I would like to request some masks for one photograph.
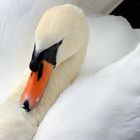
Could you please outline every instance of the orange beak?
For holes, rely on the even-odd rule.
[[[38,72],[31,72],[31,74],[28,80],[27,85],[26,85],[21,97],[21,102],[23,106],[23,107],[27,112],[33,109],[38,105],[40,101],[46,86],[49,80],[49,79],[54,67],[55,66],[51,64],[44,60],[42,60],[40,65],[39,68]]]

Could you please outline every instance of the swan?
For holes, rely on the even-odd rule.
[[[21,114],[21,112],[19,112],[19,109],[18,106],[16,104],[13,106],[13,103],[10,104],[13,106],[14,109],[15,110],[17,109],[18,111],[16,112],[16,111],[13,111],[13,113],[11,112],[11,116],[13,116],[14,112],[15,112],[15,114],[17,114],[18,115],[17,112],[19,112],[19,114]],[[24,126],[29,125],[27,124],[27,121],[24,121]],[[17,137],[16,136],[18,136],[18,133],[14,135],[15,137],[13,139],[16,139]],[[13,126],[12,129],[14,128],[14,124],[12,125]],[[12,100],[16,100],[12,98],[10,100],[12,99]],[[22,132],[23,136],[25,135]],[[22,113],[25,113],[25,112],[22,112]],[[13,121],[13,123],[16,123]],[[47,130],[46,130],[46,133],[47,133]],[[22,133],[19,133],[19,135]],[[27,137],[30,137],[26,135]],[[15,118],[18,120],[16,117]],[[20,90],[22,92],[22,90]],[[1,112],[3,112],[3,110]],[[26,118],[28,118],[27,116]],[[1,133],[2,131],[0,131]],[[52,130],[51,132],[53,132]],[[21,138],[21,136],[19,136]],[[23,78],[26,79],[26,78]],[[2,133],[5,134],[5,133]],[[10,136],[8,138],[10,137],[11,138]],[[19,116],[20,117],[20,115]],[[132,41],[131,41],[132,42]],[[67,100],[66,100],[67,101]],[[15,101],[14,101],[15,102]],[[14,106],[15,106],[15,107]],[[33,111],[34,111],[34,110]],[[30,112],[29,113],[30,113]],[[4,115],[3,116],[4,116]],[[21,116],[22,116],[22,115]],[[26,116],[26,115],[25,116]],[[3,118],[4,119],[4,118]],[[10,119],[9,119],[10,120]],[[19,123],[20,124],[20,123]],[[39,123],[38,124],[39,124]],[[20,126],[19,127],[20,127]],[[8,130],[8,129],[7,129]],[[11,130],[12,131],[12,130]],[[36,131],[36,130],[35,130]],[[16,131],[17,132],[17,131]],[[19,131],[18,131],[19,132]],[[29,133],[28,133],[29,134]],[[15,138],[16,137],[16,138]]]
[[[74,81],[78,73],[86,52],[86,48],[88,43],[88,38],[89,34],[88,27],[84,14],[81,9],[73,5],[69,4],[64,4],[66,5],[57,6],[50,9],[45,13],[40,21],[36,30],[35,37],[34,52],[33,50],[32,58],[30,64],[30,68],[32,72],[28,71],[21,79],[22,79],[19,84],[7,98],[4,102],[0,104],[0,140],[6,140],[4,139],[15,140],[28,140],[32,138],[38,127],[41,121],[48,110],[54,103],[63,90]],[[20,108],[23,107],[24,109]],[[33,89],[36,88],[36,90]]]
[[[0,78],[1,76],[0,85],[1,85],[0,89],[3,94],[4,92],[3,96],[1,93],[1,96],[0,101],[4,100],[11,92],[11,91],[17,82],[18,83],[19,79],[24,72],[26,68],[27,66],[28,68],[28,62],[30,58],[30,54],[32,53],[32,48],[34,41],[34,32],[39,21],[45,11],[53,6],[67,3],[71,3],[74,4],[83,9],[85,14],[88,15],[93,13],[94,12],[102,12],[103,14],[107,13],[117,6],[122,0],[106,0],[103,4],[102,0],[86,0],[88,1],[80,0],[40,0],[36,1],[32,0],[26,2],[22,0],[20,2],[17,0],[8,0],[4,1],[0,0],[0,39],[1,37],[0,46],[0,57],[1,69]],[[9,73],[12,80],[9,80],[9,77],[3,75],[9,75]],[[15,53],[16,51],[16,55],[12,55]],[[24,47],[24,52],[23,50]],[[10,63],[9,61],[10,58]]]

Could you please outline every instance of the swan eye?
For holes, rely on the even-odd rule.
[[[34,50],[32,56],[31,63],[30,61],[30,66],[29,66],[32,71],[37,72],[39,68],[39,65],[42,60],[45,60],[49,63],[55,66],[56,64],[56,58],[58,49],[61,44],[62,44],[63,40],[59,41],[59,42],[44,50],[37,56],[35,54],[36,52],[35,51],[36,45],[34,45]]]
[[[62,40],[57,43],[53,45],[47,49],[41,52],[39,56],[41,60],[45,60],[55,66],[56,64],[56,58],[58,49],[61,44],[62,44]]]

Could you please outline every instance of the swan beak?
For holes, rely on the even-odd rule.
[[[44,60],[42,61],[41,62],[41,63],[39,67],[39,70],[36,72],[31,72],[31,73],[28,80],[27,85],[26,85],[21,97],[21,101],[22,107],[23,108],[28,112],[35,108],[39,103],[41,99],[41,98],[43,95],[43,93],[48,82],[51,74],[54,68],[54,65],[51,64]]]

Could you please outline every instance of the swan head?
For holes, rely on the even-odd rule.
[[[30,60],[30,65],[31,73],[29,77],[29,79],[21,97],[21,102],[23,106],[23,108],[27,111],[29,111],[35,108],[39,103],[43,94],[45,88],[47,88],[47,84],[52,73],[60,65],[67,60],[75,55],[79,51],[87,46],[88,40],[88,27],[84,14],[83,14],[82,10],[75,6],[68,4],[64,4],[66,5],[57,6],[50,9],[44,14],[39,23],[36,30],[35,35],[35,43],[31,61]]]

